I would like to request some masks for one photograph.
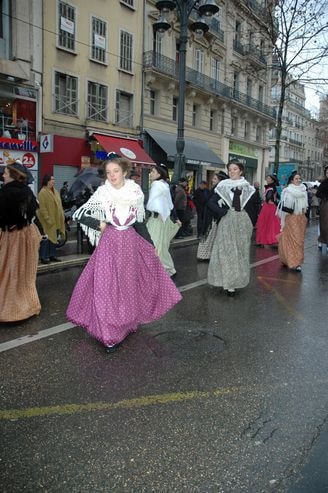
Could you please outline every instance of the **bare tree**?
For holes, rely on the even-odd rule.
[[[328,63],[328,0],[273,0],[274,4],[268,5],[267,14],[260,23],[262,33],[271,41],[273,48],[273,71],[277,71],[280,86],[279,101],[276,125],[274,171],[277,172],[279,167],[279,153],[282,129],[282,116],[288,87],[296,81],[305,84],[319,85],[328,83],[328,68],[321,76],[323,66]]]

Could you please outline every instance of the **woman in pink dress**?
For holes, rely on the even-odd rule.
[[[104,163],[106,183],[99,187],[86,204],[76,211],[74,219],[80,222],[83,229],[92,243],[98,245],[76,284],[67,311],[67,318],[77,325],[83,327],[94,337],[103,343],[108,352],[113,352],[128,334],[136,331],[139,325],[149,323],[161,317],[181,299],[181,295],[162,265],[153,245],[144,222],[144,195],[139,185],[126,177],[130,167],[130,162],[122,157]]]
[[[277,177],[274,175],[268,175],[266,178],[267,184],[265,185],[264,200],[256,225],[256,242],[257,246],[269,245],[276,246],[278,242],[277,236],[280,232],[280,221],[276,214],[278,198],[277,190],[276,188],[279,184]]]

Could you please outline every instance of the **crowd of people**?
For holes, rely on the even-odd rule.
[[[210,189],[205,181],[201,181],[192,195],[189,189],[187,177],[181,177],[177,183],[170,185],[168,168],[163,164],[157,164],[151,168],[149,197],[146,201],[128,160],[115,155],[103,163],[104,181],[75,212],[74,217],[95,248],[74,289],[67,310],[67,318],[77,325],[83,327],[104,345],[108,352],[114,352],[128,334],[137,330],[138,326],[158,319],[181,300],[181,295],[171,278],[177,273],[169,249],[173,238],[184,238],[192,233],[191,220],[196,210],[197,218],[197,260],[208,261],[208,284],[221,288],[232,298],[238,290],[247,286],[250,279],[250,249],[255,227],[255,245],[276,247],[282,264],[296,272],[301,272],[304,259],[304,240],[309,217],[319,217],[318,248],[328,244],[328,165],[324,171],[324,179],[312,192],[310,204],[308,190],[297,171],[291,173],[286,187],[278,192],[279,182],[276,175],[268,174],[262,195],[258,184],[252,185],[246,180],[244,164],[232,159],[227,166],[227,173],[222,170],[213,174]],[[6,165],[3,177],[4,184],[0,189],[0,293],[4,301],[0,307],[0,322],[13,322],[26,319],[40,312],[41,307],[36,288],[37,263],[59,262],[56,252],[58,236],[66,231],[63,207],[68,195],[68,183],[64,182],[60,193],[56,190],[54,176],[44,175],[39,193],[36,198],[28,185],[28,171],[20,161]]]

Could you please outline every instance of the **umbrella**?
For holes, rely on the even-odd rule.
[[[68,192],[70,196],[75,197],[82,193],[87,189],[91,190],[91,188],[95,189],[104,182],[98,172],[98,168],[86,168],[76,175],[74,180]]]

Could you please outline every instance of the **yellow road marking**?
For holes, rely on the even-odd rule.
[[[267,289],[273,293],[279,303],[284,306],[284,307],[295,319],[300,320],[304,320],[304,317],[290,305],[285,297],[284,297],[263,278],[259,278],[259,280]]]
[[[292,280],[271,277],[261,276],[257,276],[257,279],[261,280],[276,281],[284,283],[290,283],[295,284],[299,281],[296,280]]]
[[[106,402],[94,402],[82,404],[66,404],[53,406],[39,407],[34,407],[19,409],[0,410],[0,420],[14,420],[55,415],[66,415],[78,413],[97,411],[109,411],[117,409],[125,409],[138,408],[160,404],[168,404],[199,399],[203,399],[211,397],[216,397],[233,393],[238,391],[238,387],[233,387],[222,389],[216,389],[209,391],[193,391],[172,393],[144,396],[136,398],[122,400],[114,403]]]

